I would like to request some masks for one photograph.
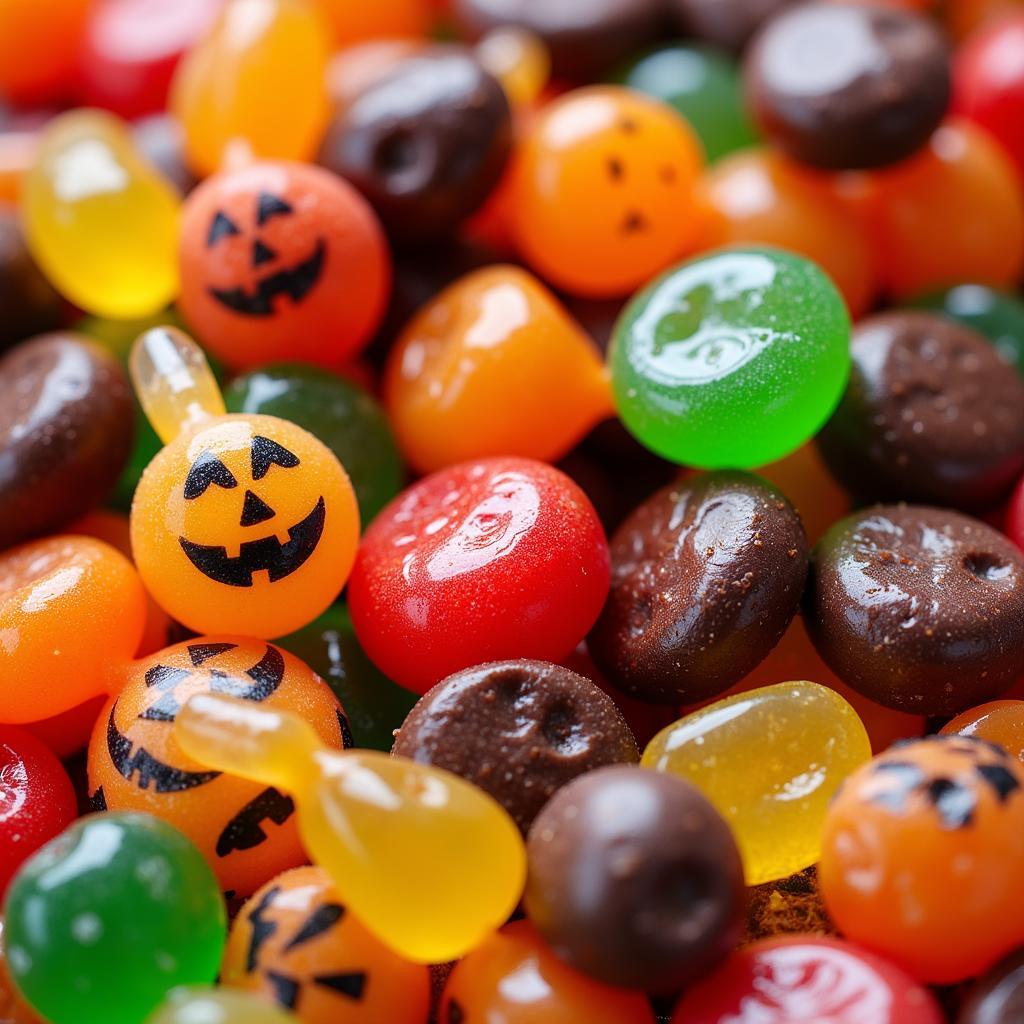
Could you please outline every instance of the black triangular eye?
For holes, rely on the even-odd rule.
[[[215,216],[211,224],[206,242],[206,247],[211,247],[220,240],[225,237],[240,234],[238,227],[222,212],[218,211]]]
[[[267,473],[273,464],[286,468],[294,468],[300,464],[299,458],[279,444],[267,438],[258,435],[253,437],[251,449],[252,475],[254,480],[262,479]]]
[[[257,224],[262,225],[275,216],[293,213],[292,207],[285,200],[266,192],[260,192],[257,203]]]
[[[237,481],[221,460],[210,452],[203,452],[196,460],[189,472],[185,483],[184,496],[187,501],[197,498],[203,494],[212,483],[223,488],[230,489],[237,486]]]

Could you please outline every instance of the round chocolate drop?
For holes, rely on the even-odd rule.
[[[730,828],[696,787],[673,775],[630,766],[607,767],[575,780],[555,795],[536,819],[527,842],[529,870],[525,896],[526,913],[557,954],[571,966],[607,984],[657,993],[674,991],[699,977],[734,948],[743,927],[746,896],[741,861]]]
[[[134,411],[128,381],[119,363],[104,348],[82,336],[66,333],[39,336],[15,347],[0,358],[0,549],[59,529],[100,503],[114,487],[130,453],[134,429]]]
[[[739,54],[761,26],[773,16],[792,4],[795,0],[668,0],[668,5],[676,26],[683,37],[710,44],[732,53]]]
[[[34,262],[28,250],[15,212],[0,208],[0,351],[29,337],[59,327],[62,317],[62,299]]]
[[[721,693],[756,667],[781,638],[796,612],[807,572],[808,548],[801,520],[786,498],[768,482],[745,472],[723,471],[697,475],[662,489],[638,507],[616,532],[611,541],[612,583],[608,600],[588,639],[589,651],[610,682],[625,693],[650,702],[675,705],[695,703]]]
[[[417,702],[396,735],[393,753],[419,762],[442,767],[480,786],[505,808],[524,834],[549,798],[572,779],[602,766],[640,761],[636,741],[612,700],[591,681],[559,665],[533,660],[514,660],[490,663],[457,672],[438,684]]]
[[[888,312],[861,320],[851,336],[852,373],[842,401],[817,440],[830,469],[850,492],[868,500],[906,500],[971,509],[989,505],[1006,495],[1024,470],[1024,382],[989,341],[963,325],[925,312]]]
[[[1020,1024],[1024,1019],[1024,950],[1020,950],[1005,959],[979,980],[964,1000],[956,1020],[957,1024]]]
[[[1024,672],[1024,556],[1007,538],[986,524],[957,512],[921,506],[889,505],[865,509],[838,522],[822,537],[813,554],[803,610],[808,631],[819,653],[841,680],[872,700],[898,710],[921,715],[951,716],[998,696]]]
[[[459,222],[475,211],[488,196],[500,178],[511,149],[511,114],[506,95],[498,81],[463,47],[436,47],[404,59],[371,83],[349,103],[339,108],[322,144],[318,162],[350,181],[374,207],[392,239],[401,243],[425,242],[451,234]]]
[[[857,3],[816,0],[788,8],[766,24],[751,44],[745,62],[745,82],[750,106],[763,132],[794,159],[822,169],[875,168],[902,160],[921,148],[943,119],[950,99],[951,79],[948,47],[938,28],[925,16],[871,2]]]

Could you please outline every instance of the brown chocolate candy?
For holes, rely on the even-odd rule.
[[[434,687],[416,703],[396,736],[393,752],[419,762],[442,767],[479,785],[505,808],[525,834],[545,803],[556,791],[577,776],[603,766],[640,761],[636,741],[612,700],[588,679],[560,666],[541,661],[512,660],[487,664],[457,672]]]
[[[744,73],[748,102],[763,132],[790,156],[806,164],[825,169],[874,168],[904,159],[922,147],[945,115],[950,98],[951,82],[948,46],[936,25],[923,15],[878,4],[813,0],[786,9],[764,25],[747,52]]]
[[[1020,1024],[1024,1019],[1024,950],[1019,950],[997,965],[977,983],[964,1000],[956,1020],[958,1024]]]
[[[803,611],[808,631],[820,655],[843,681],[877,703],[913,714],[950,716],[996,697],[1024,673],[1024,556],[1008,539],[988,525],[957,512],[921,506],[890,505],[865,509],[839,522],[827,532],[814,550]]]
[[[0,351],[33,335],[54,329],[60,325],[62,316],[62,300],[34,262],[26,246],[16,213],[0,208]]]
[[[40,336],[18,345],[0,358],[0,549],[37,535],[56,531],[100,503],[113,488],[127,460],[134,432],[134,412],[128,382],[120,364],[101,346],[80,335],[65,333]]]
[[[1005,495],[1024,471],[1024,382],[990,341],[961,324],[926,312],[885,312],[861,321],[853,332],[851,350],[853,365],[850,380],[840,405],[816,440],[831,470],[849,491],[869,500],[905,500],[971,509],[990,505]]]
[[[695,980],[734,948],[742,930],[746,895],[741,861],[730,828],[696,787],[674,775],[628,766],[597,770],[572,782],[555,795],[536,820],[528,838],[529,871],[525,897],[527,914],[558,955],[573,967],[607,984],[659,993],[673,991]]]
[[[792,4],[795,0],[668,0],[668,6],[681,35],[738,54],[743,50],[756,32],[768,19]]]
[[[807,571],[808,547],[799,516],[783,495],[765,480],[743,472],[723,471],[701,474],[662,489],[637,508],[616,532],[611,542],[612,580],[609,598],[587,641],[590,654],[610,682],[627,694],[656,703],[689,704],[715,696],[752,671],[779,641],[796,612]]]

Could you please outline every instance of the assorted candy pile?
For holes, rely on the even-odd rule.
[[[0,1023],[47,1024],[1021,1024],[1024,1010],[1024,3],[1005,0],[0,0]]]

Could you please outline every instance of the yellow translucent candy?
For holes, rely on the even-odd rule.
[[[520,106],[532,103],[541,93],[548,82],[550,71],[550,54],[544,42],[536,34],[514,26],[499,26],[488,33],[477,43],[476,52],[481,65],[501,83],[512,105]]]
[[[200,763],[291,792],[296,800],[299,831],[310,858],[330,872],[345,903],[370,930],[405,958],[424,964],[460,958],[505,921],[520,899],[526,868],[525,850],[520,834],[508,814],[488,794],[449,772],[370,750],[338,752],[323,746],[308,724],[296,715],[209,693],[192,697],[176,720],[176,737],[186,753]]]
[[[215,989],[181,987],[171,991],[159,1008],[147,1018],[145,1024],[299,1024],[299,1017],[255,995],[223,988]]]
[[[798,681],[756,689],[716,702],[666,727],[650,741],[641,759],[645,767],[670,772],[695,784],[732,826],[742,857],[748,886],[786,877],[815,863],[819,858],[822,827],[830,798],[844,779],[872,756],[867,732],[854,709],[833,690],[812,682]]]
[[[318,6],[305,0],[231,0],[213,30],[181,62],[172,85],[171,108],[183,126],[187,161],[196,172],[204,176],[232,163],[252,157],[309,160],[315,155],[330,115],[327,87],[329,32]]]
[[[26,235],[34,257],[54,285],[77,306],[99,316],[115,319],[143,318],[164,308],[176,297],[179,285],[177,252],[180,199],[174,188],[136,152],[125,125],[112,115],[92,110],[76,110],[53,119],[42,133],[35,163],[23,182],[22,200]]]

